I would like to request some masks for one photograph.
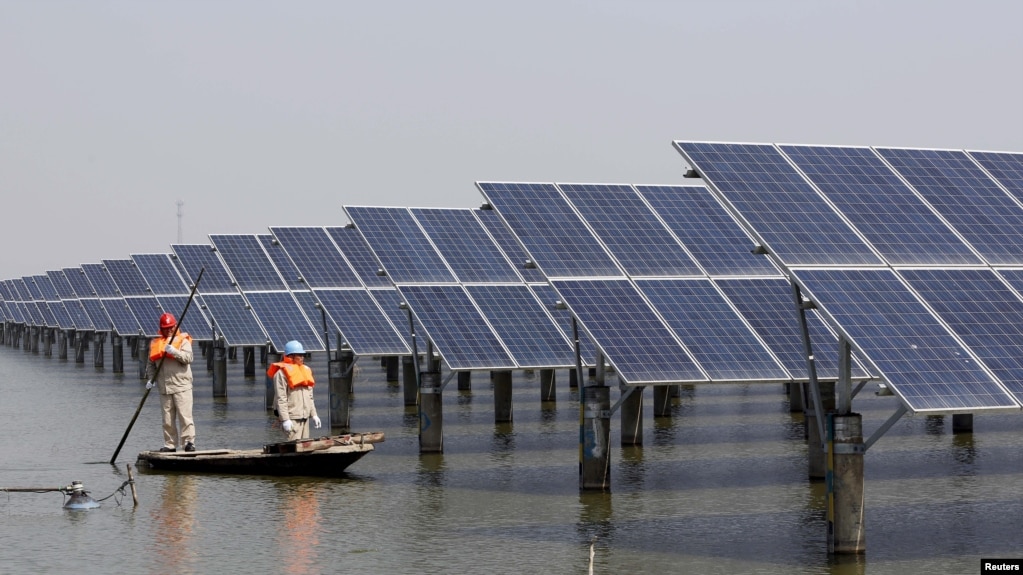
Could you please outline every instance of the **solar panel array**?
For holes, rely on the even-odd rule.
[[[806,361],[789,283],[771,262],[757,262],[749,252],[753,241],[724,210],[695,199],[705,192],[684,186],[635,186],[616,184],[541,184],[480,182],[478,187],[538,266],[552,277],[549,281],[627,384],[640,384],[715,381],[786,381],[806,379]],[[731,301],[719,282],[761,276],[776,288],[788,289],[787,315],[793,325],[780,335],[770,331],[778,325],[757,306],[741,306]],[[824,361],[826,376],[837,377],[837,361]],[[813,316],[811,320],[816,332],[828,332],[821,320]],[[697,245],[691,250],[676,231]],[[577,255],[577,261],[564,257],[567,252]]]
[[[1023,239],[1023,207],[1019,195],[1023,154],[910,149],[691,142],[677,141],[676,147],[707,183],[714,194],[760,240],[777,263],[785,268],[837,329],[872,362],[874,368],[912,411],[934,412],[1019,409],[1023,403],[1023,301],[1018,280],[1023,255],[1017,247]]]

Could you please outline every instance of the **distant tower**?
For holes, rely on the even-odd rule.
[[[180,244],[184,243],[183,240],[182,225],[182,221],[183,213],[182,209],[184,202],[180,200],[176,201],[177,209],[177,243]]]

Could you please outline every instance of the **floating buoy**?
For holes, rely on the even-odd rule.
[[[83,484],[79,481],[73,481],[71,485],[65,488],[63,492],[69,496],[63,507],[70,510],[83,510],[92,509],[100,507],[100,503],[93,499],[84,488]]]

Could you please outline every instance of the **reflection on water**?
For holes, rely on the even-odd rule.
[[[290,575],[304,575],[318,571],[319,562],[316,556],[316,551],[320,544],[320,535],[322,531],[322,518],[320,512],[320,501],[325,491],[322,482],[309,482],[301,480],[275,482],[278,494],[276,522],[279,527],[278,539],[281,543],[281,556],[279,564],[283,567],[283,573]]]
[[[172,574],[196,572],[194,562],[195,558],[191,545],[197,504],[196,477],[186,474],[168,474],[164,479],[158,504],[149,511],[160,544],[155,546],[155,552],[159,559],[159,564],[164,573]]]

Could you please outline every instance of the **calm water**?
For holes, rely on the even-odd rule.
[[[0,573],[117,573],[587,573],[590,541],[595,537],[594,573],[824,573],[849,574],[978,573],[980,557],[1023,557],[1023,417],[976,416],[974,434],[952,435],[949,418],[905,417],[866,454],[867,555],[835,561],[826,554],[824,485],[807,480],[802,418],[791,413],[779,385],[705,386],[684,389],[671,418],[652,418],[651,391],[646,392],[644,447],[612,450],[612,494],[581,494],[578,490],[578,402],[564,372],[559,372],[557,405],[539,403],[539,377],[515,373],[514,424],[494,424],[492,392],[486,374],[474,374],[472,392],[458,392],[453,380],[444,393],[445,454],[419,456],[415,410],[404,408],[400,386],[387,384],[378,360],[361,358],[352,421],[357,431],[384,430],[388,439],[340,479],[189,475],[135,471],[140,506],[113,496],[93,511],[64,511],[61,493],[0,493]],[[131,360],[122,376],[105,369],[93,368],[91,351],[84,366],[0,345],[0,423],[0,487],[59,487],[80,479],[98,500],[116,492],[139,451],[161,446],[157,397],[149,397],[114,467],[108,463],[145,389]],[[228,399],[212,399],[212,381],[201,363],[196,371],[195,414],[199,448],[253,447],[282,438],[263,408],[264,378],[244,379],[240,363],[229,364]],[[877,398],[869,384],[855,403],[869,436],[896,408],[893,398]],[[326,373],[321,356],[310,363],[322,379]],[[619,418],[613,418],[612,445],[619,445]],[[322,414],[326,412],[325,384],[316,397]]]

